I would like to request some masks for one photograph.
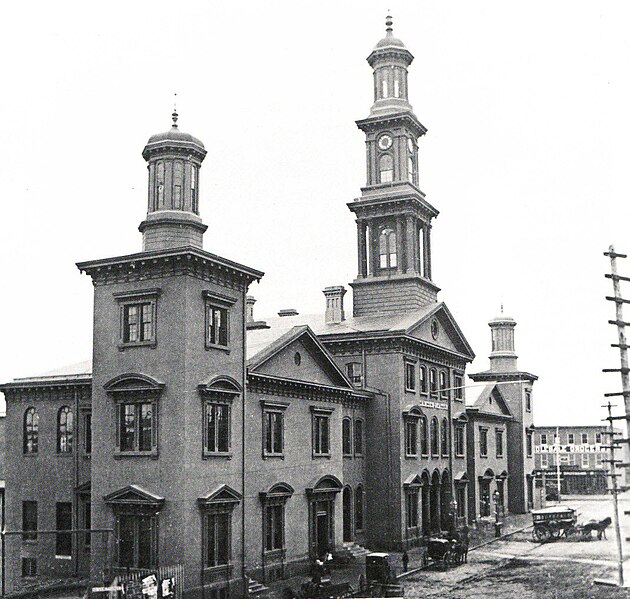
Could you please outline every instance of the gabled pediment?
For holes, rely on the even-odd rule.
[[[408,477],[403,484],[403,487],[408,488],[413,488],[422,486],[423,482],[421,477],[419,474],[415,474]]]
[[[352,389],[352,385],[318,338],[307,325],[294,327],[252,356],[248,362],[248,372],[281,377],[312,383]]]
[[[242,495],[228,485],[222,485],[197,500],[200,505],[212,505],[216,504],[233,505],[240,502],[242,498]]]
[[[125,373],[115,377],[102,386],[109,393],[160,393],[165,386],[165,384],[147,375],[136,373]]]
[[[117,505],[127,505],[151,507],[160,507],[164,502],[164,498],[148,491],[137,485],[130,485],[125,487],[103,497],[105,503]]]
[[[407,328],[406,334],[430,344],[444,349],[449,351],[453,351],[463,355],[469,360],[473,360],[475,355],[470,345],[466,339],[451,313],[444,303],[439,303],[432,309]]]
[[[292,496],[294,492],[294,488],[287,483],[282,482],[274,484],[271,488],[266,491],[261,491],[259,494],[261,500],[281,499],[285,500]]]

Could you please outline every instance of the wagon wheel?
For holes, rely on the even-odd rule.
[[[535,541],[542,542],[546,542],[551,538],[552,534],[548,527],[544,526],[538,526],[533,529],[533,537]]]
[[[550,538],[554,540],[559,539],[563,532],[563,529],[559,528],[552,528],[550,531]]]
[[[450,565],[455,565],[459,563],[459,554],[457,551],[453,550],[449,550],[445,557],[445,558]]]

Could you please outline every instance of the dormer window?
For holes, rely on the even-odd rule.
[[[396,235],[392,229],[383,229],[379,238],[379,247],[380,269],[396,268],[397,264],[396,243]]]

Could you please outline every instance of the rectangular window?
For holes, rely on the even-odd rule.
[[[488,430],[483,428],[479,428],[479,440],[480,456],[487,457],[488,453]]]
[[[541,455],[541,468],[545,469],[548,468],[549,464],[548,455],[549,454],[543,453]]]
[[[71,503],[67,502],[58,502],[56,505],[56,531],[72,530],[72,510]],[[62,557],[68,557],[72,555],[72,535],[69,531],[68,533],[56,532],[55,555]]]
[[[22,557],[21,561],[22,569],[22,577],[33,577],[37,575],[37,562],[36,558],[30,557]]]
[[[398,98],[399,96],[400,98],[400,86],[398,78],[394,79],[394,97]]]
[[[427,370],[425,366],[420,366],[419,373],[419,384],[421,393],[426,394],[428,391]]]
[[[283,449],[284,414],[280,411],[274,411],[266,410],[264,413],[264,451],[265,455],[283,455]]]
[[[527,390],[525,392],[525,403],[526,411],[531,412],[532,410],[531,395],[531,391]]]
[[[464,400],[463,377],[459,375],[454,375],[454,387],[455,387],[454,391],[456,400]]]
[[[92,433],[91,416],[91,412],[86,412],[84,415],[84,453],[88,455],[91,454],[92,444]]]
[[[601,467],[603,466],[604,454],[600,453],[596,453],[596,463],[597,467]]]
[[[156,339],[156,315],[157,299],[161,289],[151,289],[142,291],[117,293],[113,294],[120,306],[120,348],[137,345],[155,345]]]
[[[221,453],[226,453],[230,451],[230,405],[226,403],[218,403],[215,401],[207,401],[205,404],[205,435],[204,452],[212,454]]]
[[[265,517],[265,550],[270,551],[284,549],[284,505],[278,504],[276,505],[268,505],[264,507]]]
[[[314,412],[312,417],[313,437],[313,456],[330,456],[330,451],[329,443],[330,435],[330,423],[329,414]]]
[[[527,455],[528,457],[532,457],[533,453],[533,436],[531,432],[527,433],[526,440],[526,447]]]
[[[418,424],[415,418],[410,418],[406,420],[405,425],[406,434],[405,435],[405,452],[407,456],[417,456],[417,428]]]
[[[231,512],[219,512],[217,513],[206,513],[204,516],[204,526],[205,546],[204,565],[206,568],[219,566],[229,564],[230,557],[231,531]]]
[[[153,337],[153,312],[151,303],[140,303],[138,304],[128,304],[123,307],[123,343],[134,343],[151,341]]]
[[[117,404],[117,451],[131,453],[149,453],[157,451],[157,440],[156,403],[148,401],[136,401],[132,402],[121,402]]]
[[[464,455],[465,440],[464,433],[464,427],[459,426],[455,428],[455,436],[454,440],[455,448],[455,455],[459,457],[463,457]]]
[[[22,528],[23,532],[22,539],[24,541],[37,541],[38,515],[38,506],[36,501],[22,501]]]
[[[596,433],[595,438],[596,444],[601,444],[602,440],[602,436],[601,433]]]
[[[419,421],[420,433],[420,442],[421,454],[424,456],[428,455],[429,451],[428,430],[428,426],[426,417],[422,417]]]
[[[411,489],[407,491],[406,511],[407,513],[407,528],[417,528],[419,523],[418,514],[418,493],[416,489]]]
[[[346,364],[346,372],[349,380],[354,384],[359,386],[362,385],[362,370],[361,363],[354,362]]]
[[[574,434],[572,433],[568,433],[568,444],[574,444]]]
[[[206,312],[207,326],[207,336],[206,341],[207,345],[213,345],[227,347],[228,343],[228,308],[214,306],[208,303]]]
[[[503,429],[495,429],[496,452],[496,458],[503,458]]]
[[[584,468],[588,468],[589,466],[589,454],[587,453],[582,453],[581,456],[581,467]]]
[[[588,444],[588,433],[582,433],[581,436],[581,443],[584,444]]]
[[[407,391],[415,392],[416,386],[416,369],[415,364],[407,362],[405,364],[405,387]]]
[[[156,566],[157,560],[157,519],[154,515],[142,514],[120,514],[117,519],[118,566],[124,568],[152,568]]]
[[[545,434],[541,434],[540,437],[540,441],[541,445],[547,445],[547,435]]]

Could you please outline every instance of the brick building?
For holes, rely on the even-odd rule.
[[[515,332],[516,322],[512,318],[502,315],[490,321],[492,347],[489,371],[469,375],[474,384],[468,391],[466,414],[469,420],[467,429],[468,459],[468,473],[471,479],[468,485],[470,518],[488,516],[494,508],[491,504],[496,500],[500,511],[505,510],[514,513],[525,513],[534,506],[534,485],[535,479],[534,464],[533,385],[538,377],[530,373],[518,370],[515,349]]]
[[[560,470],[560,494],[596,494],[607,493],[610,486],[608,474],[610,457],[608,448],[609,428],[604,424],[599,425],[569,426],[541,426],[536,428],[534,446],[538,489],[545,489],[544,495],[557,495],[557,474]],[[626,486],[626,468],[617,469],[619,476],[616,482],[621,486]],[[617,453],[617,458],[628,463],[628,451],[626,443]],[[623,435],[621,429],[614,429],[620,439]]]
[[[353,283],[353,313],[346,318],[343,286],[326,287],[324,314],[305,316],[288,309],[264,321],[254,319],[254,299],[247,296],[248,285],[264,273],[203,250],[204,226],[198,208],[199,173],[207,151],[200,140],[179,130],[175,113],[170,131],[151,136],[142,153],[148,164],[148,211],[139,228],[143,238],[141,253],[78,263],[94,285],[93,361],[71,370],[2,384],[7,400],[7,435],[22,442],[7,446],[7,529],[21,532],[9,547],[10,589],[35,576],[89,576],[99,580],[129,571],[181,563],[186,568],[185,595],[217,599],[242,596],[249,577],[264,582],[307,570],[314,558],[356,542],[374,549],[403,549],[420,543],[425,535],[466,519],[477,510],[476,460],[466,453],[469,423],[489,419],[504,431],[507,462],[493,465],[494,480],[506,479],[509,510],[527,510],[531,468],[525,450],[531,419],[531,387],[536,376],[517,371],[509,319],[494,321],[491,369],[472,378],[484,382],[500,411],[465,407],[465,368],[475,355],[446,304],[439,302],[431,271],[431,227],[437,212],[419,188],[418,142],[426,132],[409,105],[407,75],[413,56],[395,36],[388,19],[386,34],[367,58],[374,76],[374,100],[369,116],[356,123],[366,137],[367,180],[360,197],[347,204],[357,220],[358,273]],[[99,533],[63,533],[70,530],[91,529]]]

